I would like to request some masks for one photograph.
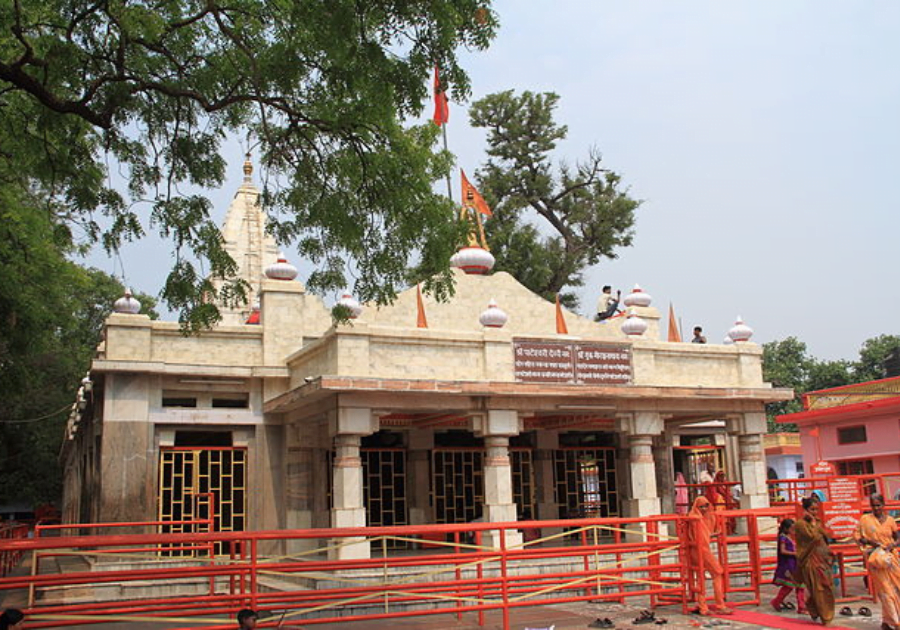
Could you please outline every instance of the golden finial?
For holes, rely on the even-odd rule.
[[[251,153],[248,151],[245,155],[245,160],[243,165],[244,179],[244,183],[252,183],[252,178],[253,166],[251,160]]]

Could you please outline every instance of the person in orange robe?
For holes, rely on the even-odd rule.
[[[900,626],[900,563],[896,551],[900,545],[898,541],[898,527],[895,520],[885,512],[883,496],[877,493],[870,496],[870,504],[872,512],[862,516],[858,524],[854,537],[863,553],[873,594],[882,606],[882,628],[897,630]]]
[[[730,614],[734,612],[725,604],[725,575],[720,563],[711,550],[712,538],[721,535],[720,526],[712,505],[705,496],[696,497],[688,517],[688,534],[691,545],[689,557],[690,569],[698,583],[697,596],[698,612],[702,615],[710,615],[710,609],[706,603],[705,574],[709,573],[713,585],[714,605],[713,611],[718,614]]]

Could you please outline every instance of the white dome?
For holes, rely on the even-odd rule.
[[[133,294],[130,288],[126,288],[124,296],[115,301],[113,309],[116,313],[131,314],[138,314],[140,310],[141,306],[140,302],[133,298]]]
[[[483,327],[501,328],[508,322],[508,316],[498,305],[496,301],[492,298],[489,302],[487,309],[480,314],[479,318],[479,322]]]
[[[624,298],[623,302],[626,307],[649,307],[652,301],[652,296],[649,294],[643,291],[639,285],[635,284],[632,293],[628,295]]]
[[[723,344],[726,345],[732,345],[735,343],[734,342],[727,334],[723,341]]]
[[[483,275],[488,273],[493,267],[495,263],[495,258],[490,252],[480,247],[464,247],[457,252],[450,260],[450,266],[462,269],[465,273]]]
[[[735,342],[748,342],[754,333],[753,329],[746,325],[743,321],[740,315],[738,315],[735,324],[728,332],[728,336]]]
[[[265,274],[268,279],[290,281],[295,279],[298,274],[297,268],[288,262],[283,252],[279,252],[277,262],[269,266],[265,270]]]
[[[629,311],[626,321],[621,325],[621,331],[630,336],[641,336],[648,328],[648,324],[641,318],[636,315],[633,311]]]
[[[362,306],[350,293],[344,293],[338,303],[338,304],[347,308],[350,312],[350,319],[357,319],[363,310]]]

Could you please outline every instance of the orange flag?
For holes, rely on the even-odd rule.
[[[556,296],[556,324],[557,334],[568,334],[568,330],[563,313],[558,294]]]
[[[417,328],[428,328],[427,320],[421,293],[420,287],[417,283]]]
[[[670,303],[668,329],[668,342],[681,342],[682,340],[677,324],[672,303]]]
[[[475,208],[479,213],[489,217],[492,216],[492,212],[483,198],[477,190],[468,180],[463,170],[461,169],[462,202],[465,207]]]
[[[434,123],[440,126],[447,123],[449,119],[449,105],[445,90],[440,81],[439,76],[438,67],[435,65],[434,74],[434,82],[433,86],[434,94],[434,110],[433,119]]]
[[[815,427],[809,430],[809,436],[818,438],[820,435],[820,430],[818,426]]]

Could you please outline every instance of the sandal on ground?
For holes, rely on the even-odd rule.
[[[850,607],[846,606],[845,606],[840,609],[839,614],[843,616],[853,616],[853,613]]]
[[[781,606],[782,609],[787,610],[794,610],[795,608],[794,604],[790,602],[783,602]]]
[[[643,616],[635,618],[632,622],[632,624],[635,625],[652,624],[656,622],[655,618],[651,616]]]
[[[665,625],[668,623],[666,618],[660,618],[655,620],[655,624],[658,625]]]
[[[730,615],[734,614],[734,612],[731,608],[727,607],[716,607],[714,610],[715,613],[721,615]]]
[[[858,610],[858,614],[865,617],[871,617],[872,615],[872,611],[867,607],[863,606]]]
[[[590,628],[615,628],[615,624],[608,618],[597,618],[587,626]]]

